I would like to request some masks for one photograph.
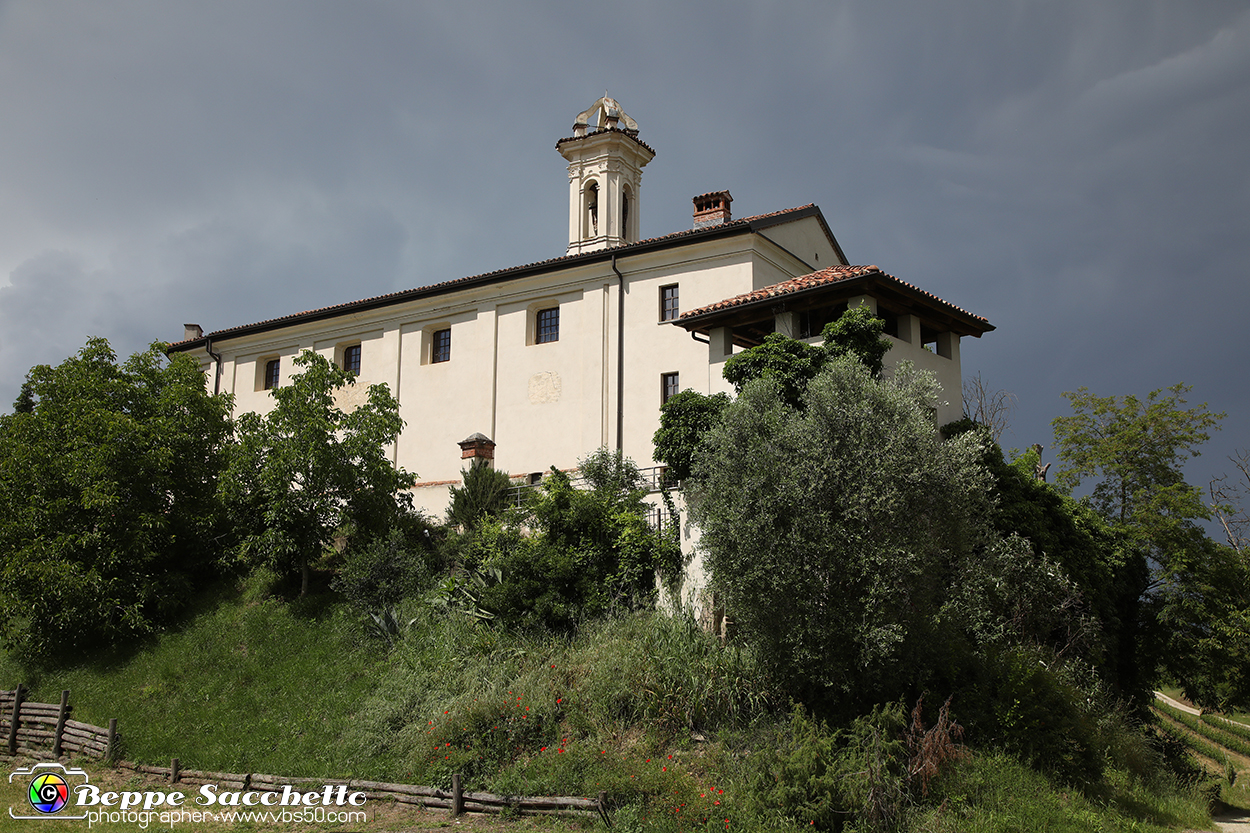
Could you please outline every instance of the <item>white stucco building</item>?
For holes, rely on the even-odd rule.
[[[602,446],[619,449],[643,468],[654,465],[651,442],[664,396],[688,387],[706,393],[729,389],[720,372],[726,357],[775,330],[817,342],[822,326],[849,306],[865,304],[885,320],[895,347],[886,355],[887,366],[906,360],[935,373],[948,397],[936,406],[938,424],[961,417],[960,339],[993,330],[989,322],[870,266],[851,266],[815,204],[733,220],[728,191],[695,196],[691,228],[639,240],[642,172],[655,152],[639,138],[638,126],[607,96],[577,117],[572,134],[555,145],[568,164],[569,211],[567,250],[553,259],[207,333],[197,325],[187,325],[185,339],[169,349],[200,357],[211,389],[234,394],[236,411],[266,411],[271,405],[268,388],[287,382],[297,353],[308,348],[358,372],[360,395],[369,383],[387,383],[399,402],[406,427],[392,451],[394,462],[417,475],[416,502],[440,517],[463,465],[461,442],[477,432],[494,441],[494,465],[517,476],[575,467],[577,459]]]

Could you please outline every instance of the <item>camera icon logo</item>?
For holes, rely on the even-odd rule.
[[[58,815],[69,803],[70,794],[75,787],[88,782],[87,773],[80,769],[66,767],[58,763],[36,763],[29,767],[18,768],[8,777],[11,784],[18,777],[31,776],[26,795],[29,808],[23,807],[17,812],[11,805],[8,812],[12,819],[63,818],[86,818],[85,814],[76,816]],[[35,815],[29,814],[33,808]]]

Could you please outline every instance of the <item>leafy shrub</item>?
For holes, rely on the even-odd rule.
[[[409,531],[395,527],[384,537],[375,538],[359,548],[350,546],[331,586],[359,611],[366,612],[395,605],[403,599],[418,596],[428,588],[432,580],[433,570],[429,528],[414,520]]]
[[[457,545],[464,569],[499,573],[499,582],[481,589],[479,605],[509,625],[537,625],[560,631],[572,631],[580,621],[617,609],[636,609],[653,605],[657,594],[656,573],[674,576],[680,565],[680,549],[675,537],[649,527],[640,474],[632,462],[604,449],[581,461],[582,474],[590,489],[575,489],[567,475],[553,468],[544,481],[541,494],[529,504],[525,513],[506,522],[484,520]]]
[[[894,703],[857,718],[847,730],[832,730],[796,706],[782,735],[773,739],[774,749],[761,750],[755,761],[755,772],[748,801],[748,812],[771,822],[771,826],[790,824],[809,825],[821,830],[841,830],[845,822],[857,817],[866,830],[891,830],[900,822],[907,803],[905,760],[907,756],[901,736],[905,723],[901,707]]]
[[[1081,692],[1057,670],[1059,663],[1038,650],[1019,648],[1006,651],[991,659],[996,721],[996,735],[1007,748],[1038,768],[1074,785],[1091,785],[1101,777],[1104,764],[1097,725],[1079,706],[1083,699]]]

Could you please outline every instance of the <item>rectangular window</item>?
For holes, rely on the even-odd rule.
[[[678,289],[677,285],[660,287],[660,321],[669,321],[676,320],[680,314],[679,310]]]
[[[673,396],[678,393],[680,388],[679,377],[679,373],[674,372],[661,374],[661,404],[665,403]]]
[[[361,355],[362,349],[361,345],[353,345],[345,348],[343,355],[343,369],[348,372],[354,375],[359,375],[361,366]]]
[[[264,383],[264,388],[268,390],[279,386],[280,366],[280,359],[275,359],[267,362],[265,370]]]
[[[546,343],[559,341],[559,307],[537,311],[536,319],[536,334],[535,343]]]
[[[451,329],[443,329],[433,332],[431,340],[431,363],[435,363],[446,362],[450,360],[451,352]]]

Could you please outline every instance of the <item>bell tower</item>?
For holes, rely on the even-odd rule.
[[[638,124],[624,112],[616,101],[606,95],[588,109],[578,115],[573,127],[573,136],[557,142],[556,148],[569,163],[569,242],[566,254],[593,251],[637,241],[639,237],[639,200],[642,169],[655,155],[653,150],[638,138]]]

